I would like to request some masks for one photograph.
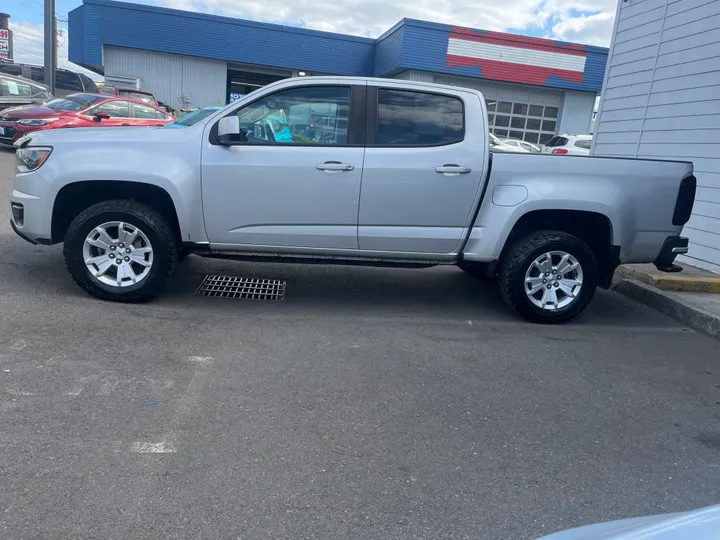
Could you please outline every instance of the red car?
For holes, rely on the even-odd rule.
[[[138,100],[95,94],[74,94],[66,97],[51,100],[41,106],[19,107],[6,109],[0,112],[0,143],[12,144],[21,137],[34,131],[63,128],[86,127],[143,126],[162,126],[175,120],[175,118],[158,108]]]

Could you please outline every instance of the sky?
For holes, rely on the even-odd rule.
[[[404,17],[488,30],[501,31],[594,45],[609,46],[617,0],[335,0],[217,0],[131,0],[137,3],[215,14],[369,37],[377,37]],[[11,14],[10,26],[14,33],[15,62],[41,64],[43,47],[43,0],[3,0],[2,10]],[[68,62],[68,24],[60,22],[61,35],[58,59],[61,66],[86,73],[97,80],[97,75]],[[67,13],[81,4],[81,0],[56,0],[56,13],[60,20],[67,19]]]

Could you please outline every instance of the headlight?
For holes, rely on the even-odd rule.
[[[17,173],[24,173],[34,171],[41,167],[43,163],[47,160],[52,151],[52,147],[25,147],[16,149],[16,155]]]
[[[59,118],[47,118],[43,119],[21,119],[16,122],[22,125],[33,126],[41,126],[46,125],[52,122],[59,120]]]

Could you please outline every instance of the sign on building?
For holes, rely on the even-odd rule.
[[[0,28],[0,59],[7,60],[13,60],[12,51],[12,32],[9,30]]]

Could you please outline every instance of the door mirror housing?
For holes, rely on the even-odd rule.
[[[229,146],[243,142],[247,142],[247,138],[241,129],[239,119],[236,115],[232,115],[220,119],[218,123],[218,133],[217,140],[220,145]]]
[[[104,119],[109,119],[111,118],[110,114],[104,111],[100,111],[96,113],[95,113],[94,117],[96,122],[99,122]]]

